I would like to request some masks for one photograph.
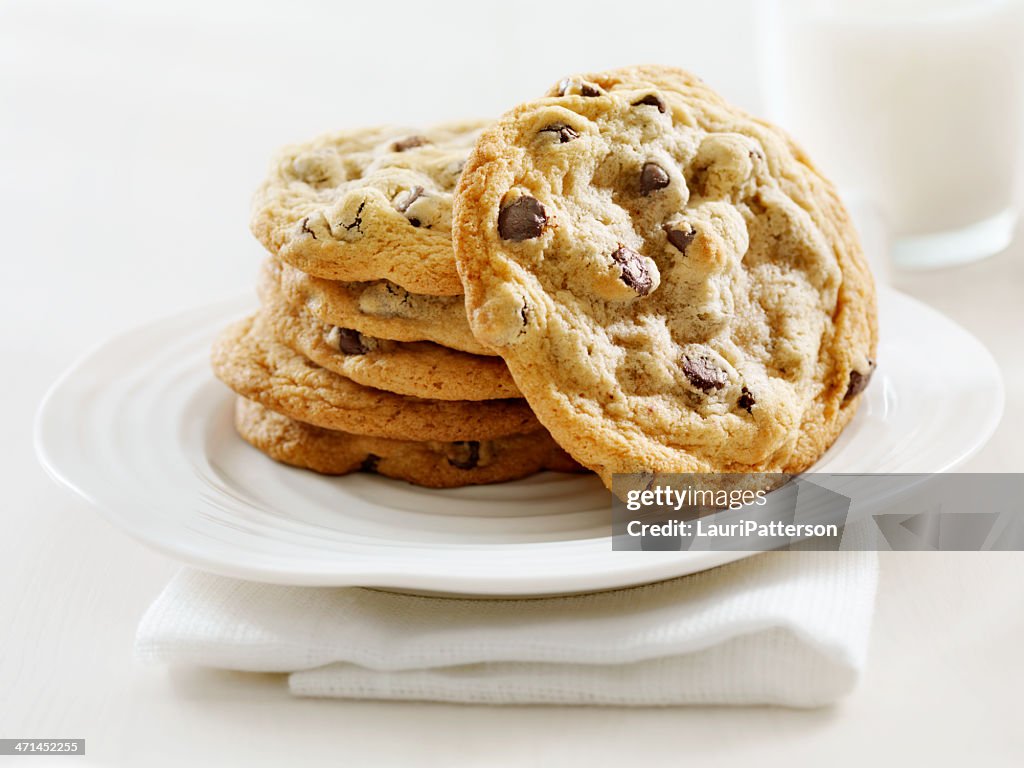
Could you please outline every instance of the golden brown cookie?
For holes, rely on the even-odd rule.
[[[414,441],[365,436],[325,429],[300,422],[272,411],[259,404],[239,397],[236,404],[235,421],[238,432],[248,442],[275,460],[325,474],[342,475],[358,471],[371,472],[432,488],[448,488],[513,480],[546,470],[565,472],[582,471],[581,467],[561,450],[545,430],[487,440],[473,440],[452,442]]]
[[[481,136],[460,179],[455,202],[454,243],[472,328],[478,339],[501,354],[537,415],[561,445],[610,484],[612,473],[665,472],[800,472],[814,463],[851,419],[874,365],[877,332],[874,285],[850,220],[831,185],[782,131],[731,106],[693,75],[667,67],[637,67],[564,79],[544,97],[515,108]]]
[[[350,328],[371,336],[398,341],[430,341],[452,349],[479,355],[495,356],[494,352],[481,345],[472,334],[467,320],[463,296],[436,297],[410,293],[388,281],[354,282],[333,281],[314,277],[271,258],[264,263],[259,282],[275,284],[290,304],[302,304],[323,323]]]
[[[538,431],[540,427],[525,400],[449,401],[415,398],[366,387],[317,365],[274,338],[272,331],[256,315],[232,324],[213,342],[212,363],[215,374],[237,393],[289,417],[321,427],[366,435],[412,440],[484,440],[507,435]]]
[[[451,195],[465,159],[483,123],[475,121],[439,125],[422,129],[387,126],[347,131],[319,137],[308,143],[284,148],[274,160],[270,172],[254,198],[252,231],[269,251],[305,272],[326,278],[350,281],[387,279],[417,294],[456,295],[463,293],[454,264],[451,241]]]
[[[398,342],[374,337],[356,330],[322,323],[301,305],[288,304],[273,281],[263,280],[260,285],[261,319],[276,338],[319,365],[365,386],[416,397],[444,400],[483,400],[521,397],[504,362],[500,357],[471,355],[428,342]]]

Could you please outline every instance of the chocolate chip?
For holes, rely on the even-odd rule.
[[[657,94],[650,94],[642,98],[632,104],[633,106],[644,105],[655,106],[661,114],[666,112],[666,106],[663,100]]]
[[[353,329],[338,327],[338,345],[341,352],[350,355],[361,355],[367,353],[368,349],[364,344],[360,333]]]
[[[478,441],[462,441],[452,443],[447,460],[453,466],[459,469],[467,470],[475,468],[479,462],[480,444]]]
[[[713,365],[705,358],[684,356],[682,360],[682,369],[684,374],[693,386],[704,392],[708,392],[722,388],[727,384],[728,380],[726,373]]]
[[[361,227],[362,223],[362,219],[361,215],[366,204],[365,200],[360,203],[353,221],[349,224],[345,224],[344,222],[339,222],[339,227],[343,227],[347,231],[354,229],[358,232],[362,233]]]
[[[686,250],[696,236],[696,230],[690,229],[685,231],[673,229],[670,225],[664,225],[663,229],[667,236],[668,242],[685,255]]]
[[[851,370],[849,380],[848,387],[843,400],[849,400],[856,396],[865,390],[869,383],[874,370],[876,366],[875,361],[868,359],[869,368],[866,373],[862,373],[855,370]]]
[[[501,209],[498,219],[498,228],[499,234],[504,240],[521,241],[536,238],[541,234],[547,221],[547,216],[543,205],[533,197],[523,196]]]
[[[641,255],[625,246],[621,246],[611,254],[612,260],[621,267],[620,280],[638,293],[639,296],[647,296],[653,288],[653,281],[646,263]]]
[[[371,453],[363,460],[360,467],[360,471],[371,473],[376,473],[381,457]]]
[[[563,124],[553,124],[541,129],[541,132],[550,132],[557,133],[559,138],[559,143],[566,143],[579,137],[579,133],[570,126]]]
[[[415,186],[406,193],[396,200],[395,207],[398,212],[405,213],[413,202],[422,196],[424,192],[423,186]]]
[[[667,187],[670,182],[669,176],[663,168],[654,162],[646,162],[642,168],[640,179],[640,193],[645,196],[654,191]]]
[[[421,198],[427,196],[422,186],[414,186],[395,198],[394,203],[396,210],[401,213],[406,214],[412,204]],[[412,226],[417,227],[421,227],[421,221],[417,216],[406,216]]]
[[[579,89],[579,94],[585,97],[595,97],[601,95],[601,90],[596,86],[588,83],[577,81],[571,78],[565,78],[558,83],[557,90],[557,95],[562,96],[569,94],[577,85]]]
[[[308,227],[309,218],[308,216],[302,219],[301,226],[301,231],[306,234],[310,235],[314,240],[318,239],[314,231]]]
[[[743,386],[741,390],[741,394],[737,401],[738,407],[746,410],[748,414],[752,412],[752,408],[756,403],[756,401],[746,386]]]
[[[392,145],[392,149],[397,152],[403,152],[407,150],[425,145],[430,143],[425,137],[418,135],[414,135],[397,141]]]

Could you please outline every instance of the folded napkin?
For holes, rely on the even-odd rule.
[[[694,575],[640,587],[576,596],[527,600],[492,600],[422,597],[361,588],[311,588],[252,583],[183,568],[141,619],[136,641],[137,656],[146,661],[288,674],[291,693],[302,696],[514,704],[527,703],[617,705],[772,704],[806,707],[828,704],[852,689],[864,664],[877,581],[877,553],[870,551],[770,552]]]

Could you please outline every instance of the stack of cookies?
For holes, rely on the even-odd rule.
[[[468,122],[415,131],[390,126],[335,134],[281,152],[256,197],[252,230],[270,253],[258,280],[260,311],[225,330],[215,345],[212,362],[217,375],[237,392],[236,427],[246,440],[278,461],[330,474],[369,471],[430,487],[449,487],[514,479],[546,469],[572,471],[580,469],[542,427],[519,392],[503,360],[474,338],[469,328],[451,240],[452,198],[456,181],[482,125]]]
[[[611,487],[613,474],[637,474],[648,484],[656,473],[798,473],[813,465],[851,420],[874,368],[877,331],[874,286],[852,225],[832,186],[784,132],[729,105],[697,78],[673,67],[636,67],[568,78],[491,124],[454,124],[416,131],[383,127],[330,136],[283,152],[257,196],[253,230],[271,254],[260,279],[261,311],[226,331],[214,348],[214,370],[240,397],[236,425],[244,438],[278,460],[331,474],[365,469],[435,487],[499,481],[546,469],[591,468]]]

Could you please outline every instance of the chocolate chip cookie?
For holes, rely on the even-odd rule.
[[[545,470],[568,472],[581,471],[581,467],[563,452],[545,430],[487,440],[469,440],[450,442],[400,440],[360,435],[325,429],[300,422],[272,411],[257,403],[240,397],[236,403],[235,420],[237,431],[248,442],[277,461],[326,474],[341,475],[359,471],[370,472],[432,488],[448,488],[513,480]]]
[[[451,241],[451,196],[467,155],[484,123],[478,121],[446,124],[420,129],[387,126],[335,133],[283,150],[274,160],[269,175],[255,196],[251,230],[269,251],[303,271],[321,277],[348,281],[389,280],[413,292],[434,295],[457,295],[463,292],[454,264]]]
[[[211,361],[215,375],[237,393],[291,418],[321,427],[364,435],[422,441],[482,440],[537,431],[540,425],[524,400],[448,401],[410,397],[363,386],[348,378],[320,367],[275,338],[272,329],[257,315],[230,325],[214,342]]]
[[[275,338],[327,370],[340,374],[362,385],[410,396],[443,400],[485,400],[522,397],[501,357],[473,355],[454,350],[429,342],[400,342],[374,337],[354,329],[322,323],[301,304],[288,304],[274,280],[262,280],[260,286],[261,318]]]
[[[468,326],[463,295],[441,297],[411,293],[389,281],[345,282],[313,277],[289,265],[271,259],[265,263],[260,281],[276,283],[289,302],[303,305],[322,322],[349,328],[372,336],[398,341],[431,341],[450,348],[479,355],[496,354],[476,340]]]
[[[876,319],[874,286],[854,230],[833,187],[782,131],[731,106],[693,75],[666,67],[640,67],[566,78],[541,98],[515,108],[481,135],[460,179],[455,201],[453,237],[472,329],[480,341],[499,352],[543,424],[578,461],[599,472],[609,486],[613,472],[800,472],[815,462],[851,418],[875,365]]]

